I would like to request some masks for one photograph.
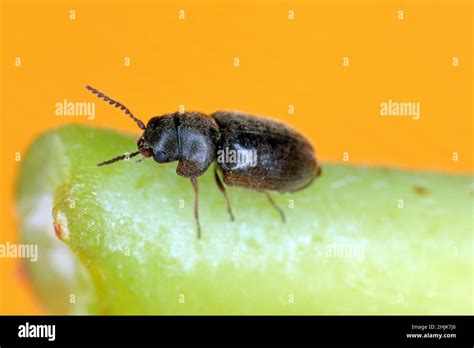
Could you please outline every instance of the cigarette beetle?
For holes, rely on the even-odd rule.
[[[277,206],[268,191],[291,192],[303,189],[312,183],[315,178],[321,174],[321,169],[317,162],[313,148],[306,138],[296,131],[281,122],[238,112],[218,111],[208,116],[199,112],[170,113],[151,118],[146,126],[141,120],[137,119],[127,107],[90,86],[85,88],[109,104],[122,110],[144,131],[137,143],[138,151],[118,156],[102,162],[98,166],[106,165],[139,155],[144,159],[151,157],[158,163],[179,162],[176,171],[178,175],[190,179],[195,193],[194,214],[197,227],[197,238],[202,238],[198,212],[198,186],[197,177],[201,176],[215,160],[214,175],[217,186],[225,200],[231,221],[235,220],[224,184],[263,192],[271,204],[279,213],[284,223],[285,216],[281,208]],[[224,178],[222,183],[220,174]]]

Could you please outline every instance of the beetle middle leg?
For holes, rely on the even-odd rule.
[[[276,204],[271,196],[268,192],[264,192],[268,200],[273,207],[279,212],[283,223],[287,222],[286,221],[286,218],[284,213],[282,209]]]
[[[199,219],[198,206],[198,202],[199,191],[197,179],[195,177],[191,177],[190,179],[193,186],[193,187],[195,194],[194,211],[194,215],[197,226],[197,237],[200,241],[201,237],[201,231]]]
[[[230,216],[230,218],[233,223],[234,219],[234,216],[231,207],[230,202],[227,195],[224,184],[222,182],[219,176],[217,167],[218,166],[214,167],[214,175],[217,186],[219,190],[224,197],[227,205],[227,209]]]

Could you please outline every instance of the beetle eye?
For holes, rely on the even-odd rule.
[[[156,151],[153,153],[153,157],[156,162],[161,163],[170,162],[169,157],[167,153],[163,151]]]

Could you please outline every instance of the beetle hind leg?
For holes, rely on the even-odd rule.
[[[220,178],[218,172],[217,167],[215,167],[214,170],[214,175],[217,186],[219,190],[224,197],[226,202],[227,208],[230,218],[232,222],[234,221],[234,217],[228,197],[226,192],[225,187]]]
[[[281,217],[283,223],[286,223],[286,218],[284,213],[282,209],[276,204],[271,196],[268,192],[264,192],[267,198],[270,203],[279,213]]]

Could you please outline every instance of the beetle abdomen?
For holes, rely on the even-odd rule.
[[[211,115],[218,124],[221,136],[216,157],[218,163],[222,169],[225,184],[247,188],[259,191],[268,191],[291,192],[301,189],[309,185],[320,172],[313,149],[308,140],[295,130],[280,122],[265,118],[237,112],[218,111]]]

